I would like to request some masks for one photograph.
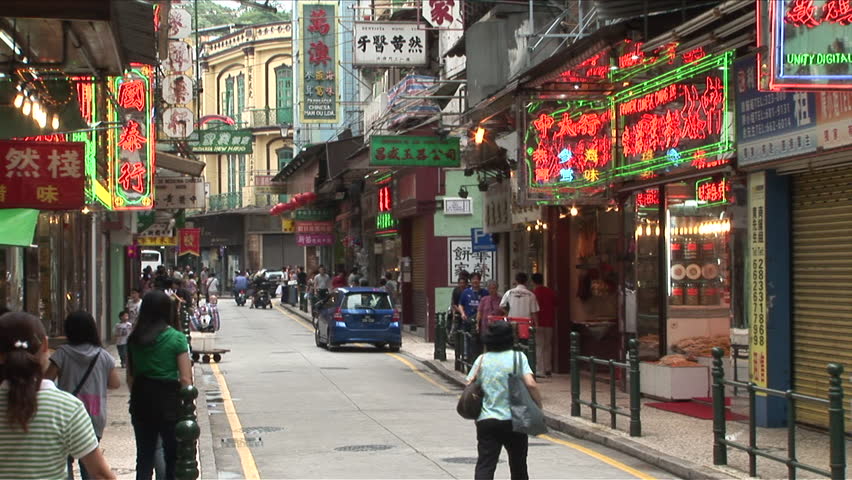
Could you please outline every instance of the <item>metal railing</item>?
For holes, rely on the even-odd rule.
[[[454,369],[464,373],[468,373],[478,355],[485,350],[479,339],[479,333],[475,332],[469,332],[457,327],[453,335],[455,339],[454,346],[455,356]],[[529,366],[534,374],[536,371],[536,356],[535,327],[529,326],[529,336],[527,339],[519,338],[517,326],[513,321],[514,331],[514,339],[513,350],[523,352],[527,357]],[[438,349],[436,341],[436,351]]]
[[[712,349],[713,363],[712,369],[713,429],[714,440],[713,455],[715,465],[727,465],[727,447],[745,451],[749,457],[749,476],[757,477],[757,456],[788,465],[788,478],[795,480],[798,469],[839,480],[845,478],[846,467],[845,432],[845,414],[843,406],[843,391],[842,382],[843,366],[836,363],[829,363],[826,368],[829,375],[828,399],[801,394],[790,390],[784,391],[757,386],[753,383],[725,380],[722,358],[725,351],[718,347]],[[795,404],[800,401],[827,407],[829,419],[829,445],[830,471],[799,462],[796,457],[796,429]],[[758,447],[757,441],[755,396],[759,394],[787,399],[787,410],[788,448],[786,458]],[[725,385],[747,390],[749,403],[749,444],[745,445],[726,438],[725,401]]]
[[[230,193],[223,193],[209,196],[209,210],[213,211],[233,209],[242,207],[242,192],[232,192]]]
[[[620,362],[610,359],[600,359],[593,356],[580,356],[580,334],[573,331],[570,335],[571,411],[570,415],[574,417],[581,417],[581,406],[585,405],[591,409],[591,421],[597,423],[597,410],[609,411],[610,417],[610,428],[617,429],[617,416],[624,416],[629,418],[629,435],[633,437],[641,436],[641,408],[640,377],[638,353],[639,341],[631,338],[628,342],[628,361]],[[628,409],[618,406],[616,400],[616,369],[622,369],[627,373],[628,381],[629,405]],[[609,376],[609,404],[597,402],[597,366],[608,366]],[[589,363],[591,380],[590,400],[581,399],[580,361]]]
[[[261,109],[251,109],[245,112],[245,119],[247,115],[248,125],[251,128],[278,127],[284,124],[288,124],[293,122],[292,108],[265,108]]]
[[[197,422],[195,402],[199,392],[192,384],[181,388],[179,392],[179,419],[175,427],[175,434],[177,442],[175,465],[175,477],[179,480],[196,480],[200,475],[197,462],[197,443],[200,436],[200,428]]]

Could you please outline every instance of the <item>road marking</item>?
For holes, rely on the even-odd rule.
[[[423,378],[430,383],[434,385],[448,393],[457,393],[452,390],[443,385],[442,385],[431,378],[424,373],[413,364],[409,361],[403,357],[397,354],[389,353],[385,354],[393,358],[394,358],[407,366],[415,373]]]
[[[243,477],[252,480],[260,480],[260,475],[255,460],[250,450],[246,444],[246,439],[226,382],[224,377],[219,369],[218,364],[212,362],[210,366],[215,377],[219,385],[222,401],[227,419],[229,423],[234,441],[235,447],[239,456],[243,472]]]
[[[313,333],[315,329],[313,325],[302,319],[292,314],[281,307],[277,306],[274,306],[275,309],[286,316],[295,321],[300,325]]]
[[[643,480],[656,480],[655,477],[649,475],[622,463],[617,460],[595,451],[577,444],[560,439],[546,434],[537,436],[537,437],[558,444],[569,447],[599,460],[613,467]]]

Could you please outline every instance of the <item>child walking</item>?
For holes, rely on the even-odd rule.
[[[127,346],[128,338],[134,325],[130,322],[130,316],[128,310],[122,310],[119,314],[119,322],[115,327],[115,334],[116,344],[121,364],[121,368],[125,368],[127,356]]]

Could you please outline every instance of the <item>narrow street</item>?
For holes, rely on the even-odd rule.
[[[257,475],[261,478],[470,478],[477,458],[474,425],[455,414],[457,388],[447,384],[404,353],[387,355],[371,346],[346,348],[334,353],[315,347],[311,325],[277,309],[263,310],[236,307],[231,299],[223,299],[220,305],[223,326],[219,334],[223,347],[232,349],[219,364],[202,365],[203,378],[197,379],[201,392],[200,402],[206,400],[217,472],[205,472],[204,478],[242,478]],[[529,465],[531,478],[671,478],[669,474],[614,451],[551,433],[548,439],[530,438]],[[505,451],[497,470],[497,478],[509,477]]]

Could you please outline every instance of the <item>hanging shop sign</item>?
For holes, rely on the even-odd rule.
[[[37,142],[0,140],[0,208],[30,208],[42,210],[70,210],[82,208],[85,202],[85,158],[84,145],[80,143]]]
[[[273,181],[274,175],[256,175],[254,181],[254,186],[255,194],[286,194],[286,184],[284,183]]]
[[[319,246],[332,245],[334,242],[334,234],[320,234],[300,233],[296,233],[296,242],[298,246]]]
[[[766,260],[765,219],[766,198],[765,185],[765,172],[757,172],[749,175],[748,181],[749,191],[748,205],[749,233],[748,247],[750,254],[750,261],[747,265],[746,277],[751,279],[747,284],[750,291],[747,297],[746,313],[750,319],[750,379],[757,385],[765,388],[767,384],[768,350],[767,346],[768,326],[768,303],[766,287]]]
[[[179,230],[178,235],[178,255],[180,256],[190,254],[188,255],[200,256],[200,248],[201,228],[184,228]]]
[[[334,223],[330,221],[297,221],[295,225],[296,233],[301,234],[334,234]]]
[[[378,187],[377,193],[376,235],[389,234],[393,234],[397,232],[398,225],[398,221],[392,212],[393,208],[393,200],[391,186],[389,183]]]
[[[496,251],[497,247],[491,234],[484,232],[483,228],[471,228],[471,234],[472,250],[473,252]]]
[[[852,92],[822,92],[815,94],[816,98],[817,136],[819,146],[825,149],[835,148],[852,144]]]
[[[511,219],[511,194],[508,181],[504,181],[495,185],[491,185],[483,197],[484,208],[483,229],[486,233],[495,233],[511,231],[512,224]]]
[[[312,208],[299,208],[294,211],[294,220],[299,221],[313,221],[332,220],[335,215],[335,211],[329,208],[320,208],[314,207]]]
[[[448,239],[448,270],[447,285],[454,285],[457,278],[462,271],[481,274],[483,285],[490,279],[495,279],[497,274],[496,267],[496,257],[497,255],[495,251],[484,251],[474,252],[471,237],[464,237],[456,238],[452,237]]]
[[[527,126],[524,139],[525,159],[523,173],[526,197],[538,200],[553,200],[572,193],[581,188],[605,186],[613,163],[613,147],[612,134],[614,122],[611,106],[607,103],[580,101],[560,102],[535,102],[527,109]]]
[[[652,188],[636,193],[636,206],[639,208],[651,208],[655,209],[659,207],[660,201],[660,193],[659,188]]]
[[[733,53],[728,52],[718,55],[709,55],[670,71],[658,77],[617,93],[613,97],[618,126],[620,163],[617,171],[619,176],[645,175],[660,171],[668,172],[679,167],[691,168],[691,164],[728,163],[734,148],[732,122],[728,104],[729,72]]]
[[[754,58],[748,57],[737,61],[734,65],[736,99],[737,161],[739,166],[747,166],[780,158],[814,152],[817,147],[817,134],[816,123],[818,116],[816,110],[816,97],[814,93],[761,92],[758,87],[758,78]]]
[[[420,28],[417,23],[387,22],[355,22],[353,29],[354,49],[353,66],[376,67],[405,66],[420,66],[427,65],[426,36],[426,31]]]
[[[464,28],[462,13],[462,0],[421,0],[422,17],[434,28],[443,30],[456,29],[460,30]]]
[[[337,98],[338,86],[337,64],[338,60],[337,45],[337,27],[336,4],[331,2],[301,2],[301,32],[303,57],[300,63],[301,77],[301,104],[300,115],[303,123],[337,123],[339,118]]]
[[[136,243],[141,246],[173,246],[177,245],[177,237],[174,228],[169,226],[169,222],[156,222],[151,224],[146,228],[142,229],[136,238]]]
[[[295,223],[293,219],[281,218],[281,229],[282,233],[292,234],[296,232]]]
[[[373,135],[370,140],[370,166],[408,166],[431,167],[460,167],[460,139],[456,137],[449,137],[445,138],[424,136],[381,136]]]
[[[766,0],[757,2],[758,38],[759,45],[768,47],[766,56],[758,60],[768,65],[767,88],[772,91],[831,90],[852,89],[852,53],[848,49],[849,28],[852,23],[852,6],[848,0]]]
[[[225,125],[205,129],[195,130],[187,137],[187,144],[194,154],[250,154],[253,150],[253,136],[251,130],[245,129],[239,129]],[[177,151],[173,143],[162,143],[158,145],[158,149],[166,151]]]
[[[186,209],[203,208],[205,205],[205,187],[204,180],[199,177],[173,177],[157,176],[155,186],[156,194],[154,207],[157,209]]]
[[[149,209],[153,207],[154,193],[154,131],[151,120],[152,94],[150,79],[150,67],[144,66],[127,71],[124,76],[116,77],[112,80],[113,93],[118,101],[118,106],[110,108],[110,119],[121,124],[122,128],[109,130],[109,154],[113,180],[112,207],[115,210]]]
[[[695,183],[695,198],[699,207],[717,206],[728,202],[730,190],[730,183],[724,178],[711,178],[698,179]]]

